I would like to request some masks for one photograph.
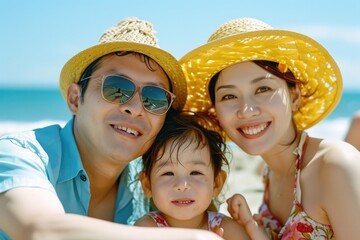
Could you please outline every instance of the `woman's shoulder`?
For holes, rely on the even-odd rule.
[[[360,198],[360,152],[355,149],[352,145],[338,140],[321,140],[317,154],[313,157],[317,162],[315,171],[312,172],[311,176],[307,175],[309,180],[313,175],[314,177],[312,182],[316,187],[317,185],[316,192],[322,210],[323,209],[331,224],[338,221],[334,219],[335,216],[340,217],[353,215],[351,211],[357,211]],[[343,212],[347,214],[342,214]]]
[[[317,171],[320,175],[327,176],[342,175],[344,176],[348,174],[360,174],[360,152],[354,147],[346,142],[334,139],[323,139],[311,138],[309,142],[309,147],[313,153],[312,156],[311,162],[316,163],[313,165],[317,167]]]
[[[325,164],[326,163],[337,163],[341,164],[348,160],[352,160],[353,161],[360,158],[360,153],[355,147],[348,143],[340,140],[334,139],[328,139],[310,138],[308,145],[308,151],[313,153],[314,159],[320,161]]]

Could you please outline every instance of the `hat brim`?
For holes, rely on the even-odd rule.
[[[298,128],[302,130],[309,128],[317,123],[328,115],[337,105],[340,99],[342,92],[342,79],[340,71],[335,61],[324,47],[314,40],[304,35],[294,32],[282,30],[261,30],[251,32],[243,33],[219,39],[201,46],[191,51],[182,57],[179,61],[184,71],[188,86],[188,97],[184,109],[193,112],[205,111],[214,112],[208,91],[209,82],[214,75],[227,67],[237,63],[255,60],[265,60],[277,62],[285,64],[302,83],[301,87],[302,97],[299,110],[294,113],[294,121]]]
[[[171,82],[172,90],[176,97],[173,103],[172,107],[178,110],[182,109],[185,103],[187,94],[186,82],[181,68],[177,60],[169,53],[159,48],[143,44],[128,42],[110,42],[108,43],[104,43],[93,46],[79,53],[70,59],[64,66],[61,72],[60,79],[60,89],[64,98],[67,99],[67,92],[68,88],[71,83],[77,83],[85,70],[91,63],[100,57],[113,52],[122,51],[131,51],[143,54],[151,58],[161,66],[168,76]]]

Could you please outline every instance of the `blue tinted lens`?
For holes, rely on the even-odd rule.
[[[113,75],[115,76],[106,76],[103,81],[102,92],[103,98],[107,101],[112,103],[123,104],[130,100],[133,96],[137,88],[135,84],[130,80],[124,77]],[[170,92],[162,88],[157,86],[148,85],[142,87],[140,93],[143,106],[146,110],[152,113],[161,115],[167,112],[170,107],[173,100],[173,97]]]
[[[141,91],[141,95],[144,108],[145,108],[151,112],[158,114],[161,114],[166,113],[170,106],[172,98],[171,97],[170,93],[169,93],[164,89],[160,87],[154,86],[144,86]]]
[[[107,101],[112,103],[116,103],[123,104],[130,100],[134,93],[136,89],[136,87],[134,83],[128,79],[124,78],[120,76],[107,76],[104,80],[102,90],[103,98]]]

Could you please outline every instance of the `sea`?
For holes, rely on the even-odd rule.
[[[26,130],[46,126],[52,124],[59,124],[63,126],[72,116],[63,97],[58,89],[0,89],[0,134]],[[315,137],[326,138],[343,139],[346,134],[352,117],[357,110],[360,110],[360,91],[344,91],[341,99],[337,107],[327,118],[308,130],[309,134]]]

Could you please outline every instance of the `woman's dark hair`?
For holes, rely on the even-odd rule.
[[[142,156],[143,164],[143,170],[148,178],[150,179],[150,175],[155,162],[159,160],[163,157],[165,147],[170,147],[170,156],[173,156],[174,152],[176,157],[182,153],[179,151],[180,147],[187,147],[195,143],[197,149],[207,147],[209,148],[211,163],[214,170],[214,176],[216,177],[221,171],[223,166],[229,166],[229,163],[226,157],[226,153],[228,153],[225,137],[217,132],[206,128],[201,122],[206,121],[202,115],[201,119],[196,115],[187,115],[183,114],[175,117],[167,118],[162,128],[156,137],[154,142],[147,152]],[[169,159],[166,161],[178,161],[178,157],[176,159]]]
[[[298,84],[302,82],[296,78],[293,73],[289,70],[288,69],[280,70],[280,64],[276,62],[270,61],[261,60],[252,61],[254,62],[254,63],[267,71],[280,78],[285,80],[287,83],[289,88],[292,88],[296,86],[296,84]]]

